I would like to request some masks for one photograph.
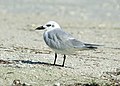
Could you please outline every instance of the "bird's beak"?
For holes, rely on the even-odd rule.
[[[42,26],[38,27],[34,30],[41,30],[46,29]]]

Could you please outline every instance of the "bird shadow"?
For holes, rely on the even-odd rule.
[[[62,65],[49,63],[45,62],[36,61],[24,60],[13,60],[13,62],[18,62],[16,63],[20,62],[26,64],[37,64],[50,66],[54,66],[63,67]],[[63,66],[66,68],[70,68],[71,67]]]

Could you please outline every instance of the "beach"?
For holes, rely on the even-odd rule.
[[[13,82],[15,80],[20,80],[21,84],[27,84],[24,86],[79,86],[83,84],[88,83],[95,82],[99,84],[103,84],[107,83],[113,85],[111,84],[116,84],[120,85],[119,80],[120,82],[120,24],[120,20],[119,11],[120,1],[110,0],[93,1],[81,0],[75,2],[74,0],[66,1],[57,0],[52,1],[46,0],[45,1],[41,0],[15,0],[11,1],[9,0],[3,1],[5,0],[0,0],[0,58],[0,86],[15,86]],[[55,66],[52,65],[54,60],[54,54],[55,52],[46,45],[43,39],[43,35],[44,31],[35,31],[35,28],[42,25],[51,20],[56,21],[63,29],[65,31],[71,34],[76,38],[81,41],[87,43],[94,43],[104,45],[95,50],[91,50],[79,51],[74,55],[67,55],[65,65],[65,67]],[[63,60],[63,55],[59,54],[56,64],[61,65]]]

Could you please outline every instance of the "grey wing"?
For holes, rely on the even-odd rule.
[[[74,48],[81,49],[97,49],[98,46],[102,46],[104,45],[92,44],[84,43],[76,39],[70,39],[69,41],[71,42],[74,47]]]
[[[54,30],[54,33],[55,33],[55,37],[54,37],[56,40],[60,42],[58,43],[58,47],[60,47],[61,48],[64,49],[64,48],[70,48],[71,49],[71,48],[79,48],[80,49],[80,48],[85,48],[85,44],[82,42],[76,39],[70,34],[63,31],[62,29],[56,29],[56,30]],[[56,38],[55,37],[56,37]],[[55,41],[55,40],[54,40]],[[56,43],[57,43],[57,42]],[[59,46],[60,45],[60,46]]]
[[[48,33],[46,38],[44,35],[44,39],[47,45],[50,47],[54,49],[61,49],[59,50],[66,49],[70,49],[68,48],[72,49],[70,48],[77,49],[92,49],[96,48],[96,46],[92,44],[87,44],[80,41],[76,39],[70,34],[65,32],[61,29],[57,29],[53,30],[49,32]]]
[[[72,43],[71,44],[71,40],[70,42],[69,39],[73,39],[73,38],[70,34],[65,32],[61,29],[56,29],[51,31],[50,31],[46,33],[44,33],[44,39],[47,45],[52,48],[57,49],[61,49],[59,50],[64,49],[65,49],[74,47]]]
[[[69,39],[68,42],[72,44],[71,45],[75,48],[79,48],[77,49],[81,48],[85,48],[85,44],[82,42],[74,38],[73,39]]]

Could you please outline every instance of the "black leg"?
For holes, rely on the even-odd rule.
[[[57,57],[57,53],[55,53],[54,65],[55,65]]]
[[[62,58],[64,58],[63,62],[62,67],[64,67],[65,59],[66,59],[66,55],[64,55],[64,57]]]

